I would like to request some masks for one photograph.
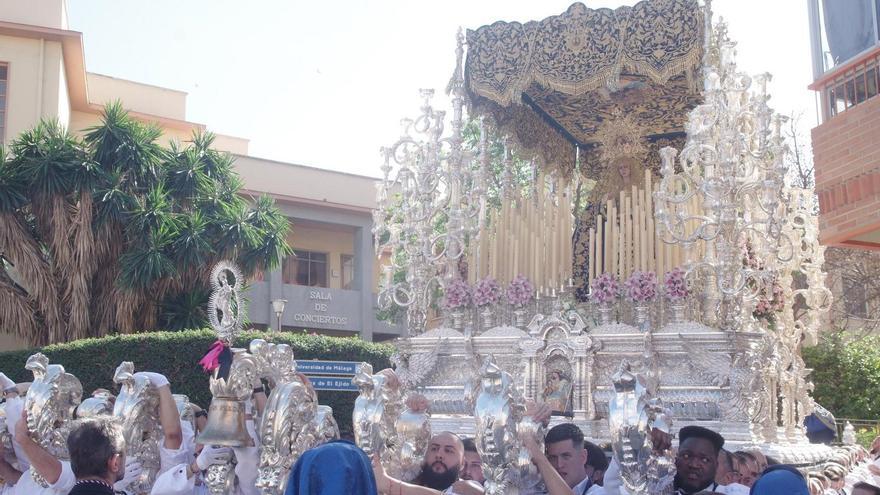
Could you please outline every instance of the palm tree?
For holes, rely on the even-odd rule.
[[[56,122],[43,122],[20,136],[11,144],[8,156],[0,149],[0,326],[38,345],[118,332],[126,333],[157,328],[178,329],[205,325],[209,273],[213,264],[222,259],[236,260],[246,276],[276,266],[291,252],[286,240],[290,224],[268,197],[247,200],[240,195],[241,181],[233,170],[232,156],[212,149],[213,137],[210,133],[196,134],[186,147],[174,145],[167,149],[158,145],[161,129],[131,119],[117,102],[106,107],[100,125],[87,130],[82,141],[70,135]]]

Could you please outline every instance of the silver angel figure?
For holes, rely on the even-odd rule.
[[[672,492],[672,481],[674,477],[674,465],[670,459],[653,454],[653,445],[651,439],[651,430],[655,427],[668,432],[671,422],[658,401],[652,397],[642,376],[633,372],[629,363],[624,360],[617,371],[612,377],[614,395],[609,404],[609,428],[611,435],[613,453],[620,467],[620,475],[625,489],[632,495],[660,495]]]
[[[25,368],[33,373],[34,379],[26,394],[25,403],[28,430],[31,438],[58,459],[65,459],[69,457],[66,444],[69,429],[74,413],[82,398],[82,385],[74,375],[67,373],[62,365],[50,364],[48,358],[40,352],[28,357]],[[47,487],[48,483],[37,471],[31,470],[34,480],[42,486]]]
[[[481,370],[481,378],[480,389],[476,398],[474,412],[476,427],[476,444],[481,454],[486,476],[485,486],[487,495],[515,495],[519,493],[520,473],[518,463],[520,455],[521,444],[519,440],[517,426],[522,418],[523,409],[523,400],[513,383],[511,376],[497,365],[493,356],[489,355],[484,360]]]
[[[397,473],[404,481],[410,481],[417,476],[424,458],[431,436],[430,418],[427,411],[414,411],[407,408],[400,416],[396,422],[397,441],[395,446]]]
[[[160,468],[159,443],[162,437],[159,421],[159,396],[156,388],[147,377],[134,375],[134,366],[132,362],[123,362],[117,367],[113,378],[114,382],[120,385],[120,392],[114,404],[113,414],[121,423],[126,443],[126,457],[138,459],[143,469],[142,474],[125,489],[133,493],[149,493]]]
[[[269,343],[261,339],[255,339],[250,344],[250,351],[255,360],[259,376],[268,380],[272,389],[258,427],[258,431],[262,445],[257,486],[266,494],[280,494],[284,492],[290,468],[304,452],[318,443],[325,441],[324,437],[335,434],[335,421],[331,426],[327,426],[326,410],[320,420],[322,424],[317,423],[319,408],[316,393],[297,375],[293,352],[289,345]],[[329,413],[332,422],[332,409]]]
[[[399,404],[400,400],[399,391],[389,386],[385,374],[373,374],[372,366],[367,363],[361,363],[358,367],[352,381],[358,388],[360,393],[355,402],[353,413],[353,422],[356,444],[369,455],[379,454],[384,463],[391,460],[393,452],[388,449],[388,445],[394,445],[396,434],[395,422],[399,414]]]

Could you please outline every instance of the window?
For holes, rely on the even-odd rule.
[[[0,145],[5,141],[6,119],[7,104],[6,106],[7,95],[8,75],[8,65],[0,63]]]
[[[353,289],[354,270],[354,258],[352,255],[342,254],[341,257],[342,289],[351,290]]]
[[[294,250],[294,255],[285,258],[282,268],[283,282],[289,284],[320,287],[328,287],[328,271],[327,254],[300,250]]]

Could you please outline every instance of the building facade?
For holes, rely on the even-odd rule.
[[[814,82],[809,87],[816,92],[821,123],[811,131],[816,184],[820,207],[820,239],[824,245],[873,249],[880,249],[880,100],[877,96],[880,85],[880,6],[879,0],[808,0],[810,19]]]
[[[271,301],[286,300],[280,323],[284,330],[305,331],[347,336],[356,335],[366,340],[385,340],[399,335],[399,327],[376,320],[374,308],[378,276],[371,231],[377,179],[259,158],[248,155],[248,139],[216,134],[214,148],[234,154],[235,168],[244,181],[243,193],[249,198],[264,194],[271,195],[292,224],[289,242],[296,252],[277,269],[251,280],[247,296],[250,320],[256,327],[277,328],[279,323]],[[162,130],[161,143],[189,141],[194,131],[207,129],[205,125],[186,120],[187,93],[86,71],[82,34],[68,28],[66,0],[0,0],[0,142],[7,144],[43,119],[56,119],[75,134],[98,123],[105,104],[118,99],[135,119],[158,124]],[[25,343],[0,332],[0,350],[24,347]]]

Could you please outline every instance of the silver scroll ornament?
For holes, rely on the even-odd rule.
[[[67,373],[62,365],[49,363],[48,358],[40,352],[28,357],[25,368],[33,373],[34,379],[25,397],[25,409],[27,413],[27,425],[30,437],[55,458],[64,460],[69,458],[66,442],[74,413],[82,398],[82,385],[74,375]],[[48,483],[37,471],[32,469],[31,473],[34,480],[43,487],[49,487]]]
[[[261,444],[260,463],[256,485],[265,494],[280,494],[284,492],[291,467],[305,451],[319,444],[338,437],[338,429],[332,417],[332,409],[318,406],[317,397],[313,389],[302,381],[296,370],[293,351],[289,345],[269,343],[261,339],[255,339],[249,344],[250,352],[256,362],[258,375],[269,382],[271,392],[257,429]],[[322,414],[318,417],[319,409]]]
[[[491,354],[484,359],[480,372],[480,384],[475,401],[474,414],[476,425],[475,441],[483,462],[486,481],[484,485],[486,495],[517,495],[523,474],[521,454],[524,449],[520,440],[520,434],[535,434],[529,431],[528,422],[521,426],[524,410],[524,400],[519,390],[515,387],[511,375],[500,368]]]
[[[659,400],[653,397],[643,376],[632,371],[630,364],[625,359],[612,377],[614,395],[609,404],[609,428],[611,435],[613,453],[620,467],[620,475],[624,488],[632,495],[663,495],[672,493],[675,472],[674,463],[669,455],[655,453],[651,436],[652,428],[668,433],[671,428],[671,419],[665,412]]]
[[[397,437],[393,451],[395,460],[390,471],[406,482],[412,480],[419,474],[431,437],[430,417],[427,411],[415,411],[407,408],[400,415],[395,424]]]
[[[135,376],[133,363],[126,361],[118,365],[113,378],[114,382],[120,385],[120,391],[113,408],[113,416],[120,421],[126,443],[126,457],[137,459],[143,469],[141,475],[125,488],[132,493],[149,493],[160,469],[159,445],[163,436],[159,422],[159,396],[156,386],[145,376]]]
[[[384,465],[391,466],[394,455],[393,448],[396,436],[396,430],[395,423],[400,416],[401,404],[401,397],[398,389],[390,386],[384,374],[373,374],[372,366],[367,363],[360,363],[351,382],[360,390],[353,409],[353,424],[356,444],[370,456],[378,454]]]

